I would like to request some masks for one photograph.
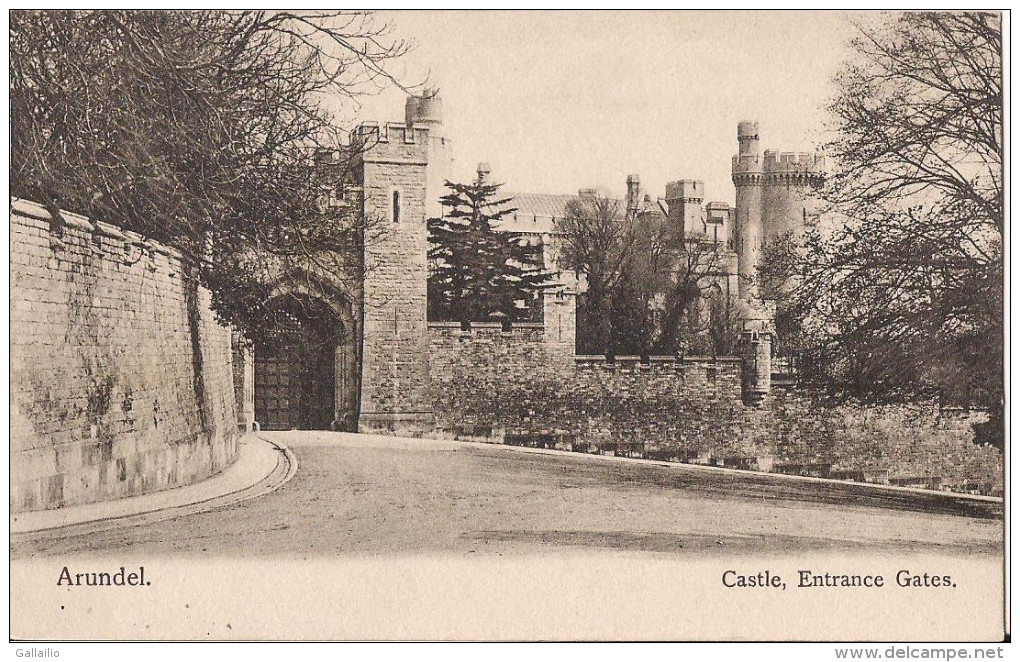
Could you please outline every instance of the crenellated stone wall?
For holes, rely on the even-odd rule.
[[[11,513],[54,508],[153,492],[198,481],[224,469],[237,457],[237,434],[229,332],[213,320],[209,294],[187,276],[179,254],[137,234],[66,212],[57,221],[41,206],[15,198],[10,213],[11,348]]]
[[[714,416],[727,420],[741,403],[740,360],[733,358],[718,359],[655,357],[643,365],[637,357],[619,357],[610,365],[600,356],[574,356],[572,348],[552,341],[552,333],[539,324],[519,324],[504,332],[498,324],[475,324],[470,332],[462,332],[456,324],[433,323],[429,325],[429,349],[437,433],[444,436],[489,437],[498,440],[531,435],[574,439],[575,443],[600,443],[607,448],[652,448],[686,439],[725,439],[729,428],[711,423]]]
[[[475,325],[470,333],[460,331],[458,325],[432,323],[428,331],[437,436],[719,465],[760,470],[996,494],[1002,491],[1002,456],[998,451],[973,445],[972,414],[941,412],[929,407],[892,407],[829,406],[793,387],[778,385],[764,401],[749,407],[742,398],[740,359],[725,357],[653,357],[645,364],[636,357],[618,357],[611,365],[602,357],[552,351],[542,325],[521,325],[503,333],[497,325]]]

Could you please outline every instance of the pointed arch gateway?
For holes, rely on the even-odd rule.
[[[281,280],[267,306],[269,323],[256,340],[253,349],[253,410],[256,428],[266,430],[355,430],[358,416],[359,378],[355,318],[349,301],[317,283],[306,274]]]

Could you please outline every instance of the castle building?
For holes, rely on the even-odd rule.
[[[737,290],[736,256],[731,237],[731,207],[725,202],[711,202],[704,206],[704,182],[692,180],[678,180],[667,184],[665,197],[653,197],[642,187],[639,174],[631,174],[626,178],[627,191],[625,199],[609,199],[616,203],[618,223],[633,223],[638,234],[652,232],[657,228],[668,228],[671,234],[669,240],[675,244],[686,242],[712,246],[698,253],[705,279],[706,309],[709,297],[718,297],[725,301],[734,300]],[[558,282],[578,295],[587,289],[584,275],[562,270],[559,257],[562,253],[562,237],[556,225],[567,216],[572,201],[598,194],[595,188],[583,188],[575,195],[506,193],[517,210],[500,229],[532,236],[545,247],[546,265],[557,273]],[[665,293],[652,300],[653,318],[665,309]]]
[[[242,423],[248,429],[340,429],[383,430],[414,434],[432,430],[427,321],[427,246],[426,217],[442,211],[438,201],[449,162],[449,143],[442,132],[441,101],[435,92],[407,99],[404,122],[364,122],[352,132],[349,146],[336,163],[337,187],[324,195],[324,204],[344,209],[338,216],[357,219],[365,235],[360,255],[345,254],[334,265],[349,263],[349,269],[317,269],[326,260],[312,260],[306,265],[281,265],[269,306],[285,306],[295,329],[266,329],[272,340],[244,353],[244,378],[240,380]]]
[[[825,157],[820,154],[760,150],[759,125],[754,121],[741,121],[737,131],[738,151],[732,160],[732,177],[735,189],[735,206],[722,202],[705,202],[706,194],[703,181],[682,179],[667,183],[664,197],[654,198],[642,190],[639,174],[627,176],[625,200],[619,201],[621,222],[666,219],[681,241],[707,243],[718,247],[719,255],[710,277],[714,284],[708,292],[718,292],[737,309],[742,325],[742,349],[748,369],[744,371],[746,391],[751,401],[760,400],[771,388],[772,359],[775,331],[775,311],[773,302],[763,301],[756,288],[756,278],[763,252],[770,243],[786,238],[797,238],[817,220],[813,189],[823,182],[825,174]],[[505,229],[537,235],[546,246],[547,265],[553,265],[559,252],[556,220],[564,218],[569,201],[576,196],[512,193],[517,212]],[[584,291],[583,274],[574,289]],[[581,189],[577,196],[590,194],[592,189]]]
[[[776,398],[769,416],[748,415],[738,400],[759,401],[770,389],[775,320],[756,292],[753,277],[771,243],[799,234],[814,222],[811,192],[825,175],[822,156],[758,150],[758,124],[741,121],[733,167],[736,203],[707,202],[703,183],[689,178],[669,182],[662,198],[643,191],[638,175],[628,175],[617,221],[653,225],[725,259],[706,278],[743,316],[741,357],[666,357],[617,361],[575,356],[575,294],[585,286],[583,276],[560,272],[557,286],[541,292],[543,318],[507,328],[495,323],[468,330],[427,320],[427,219],[437,214],[450,159],[438,94],[409,98],[403,122],[365,123],[353,131],[350,148],[335,162],[317,154],[321,165],[338,168],[322,198],[328,218],[366,230],[358,239],[292,262],[271,254],[265,264],[273,276],[263,304],[284,314],[265,317],[264,342],[245,347],[216,319],[212,294],[187,275],[188,260],[172,247],[103,222],[12,198],[12,324],[12,376],[11,513],[76,505],[153,492],[203,480],[229,466],[239,454],[236,428],[364,430],[491,440],[664,458],[709,457],[703,446],[744,451],[747,440],[759,444],[763,422],[791,421],[814,436],[774,431],[776,456],[794,453],[790,471],[829,472],[829,434],[824,420],[792,398]],[[557,268],[561,240],[556,227],[575,199],[595,194],[584,188],[575,195],[512,194],[517,211],[501,225],[542,245],[546,267]],[[898,467],[925,473],[881,478],[887,482],[939,484],[929,459],[915,460],[888,444],[887,435],[861,429],[859,448],[841,449],[839,461],[857,458],[857,465],[833,467],[831,474],[863,480],[889,470],[874,466],[873,450],[908,459]],[[967,432],[948,442],[940,414],[939,449],[960,460],[944,467],[985,465],[976,476],[1001,480],[997,454],[979,458]],[[767,470],[775,458],[771,456],[724,456],[725,464]],[[975,489],[970,468],[956,477],[967,490],[993,491],[995,482]],[[893,410],[890,424],[903,425],[908,411]],[[337,270],[323,266],[324,253],[335,253]],[[903,437],[912,449],[921,435]]]
[[[352,134],[347,176],[333,204],[346,205],[369,226],[381,229],[365,240],[356,289],[345,289],[325,273],[281,273],[273,297],[299,317],[319,310],[302,335],[276,334],[277,345],[246,353],[240,399],[246,427],[325,427],[419,434],[431,432],[434,424],[427,291],[427,219],[442,214],[440,200],[450,168],[450,142],[444,134],[441,101],[436,92],[408,98],[403,122],[363,123]],[[670,182],[661,198],[642,189],[639,175],[627,176],[625,198],[618,201],[619,221],[669,228],[677,239],[711,246],[713,268],[705,273],[707,293],[734,307],[743,321],[744,390],[754,402],[770,389],[773,313],[755,297],[753,276],[767,242],[802,229],[811,222],[810,188],[821,179],[825,161],[818,155],[759,152],[757,123],[741,122],[738,129],[739,152],[732,160],[737,203],[707,202],[704,183],[690,178]],[[577,195],[506,193],[518,211],[503,219],[498,229],[521,234],[542,247],[546,268],[556,273],[555,285],[541,293],[542,317],[530,323],[541,327],[548,355],[570,359],[574,352],[576,332],[576,296],[585,289],[584,276],[561,267],[562,238],[556,224],[566,216],[571,201],[596,192],[582,188]],[[488,166],[482,163],[478,177],[490,177]]]

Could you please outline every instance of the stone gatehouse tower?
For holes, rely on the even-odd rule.
[[[432,431],[433,421],[429,374],[427,307],[427,202],[442,195],[427,182],[442,182],[447,144],[442,134],[440,102],[435,92],[408,99],[406,122],[364,123],[352,132],[350,148],[338,162],[323,161],[337,166],[336,187],[324,195],[323,204],[342,208],[340,216],[355,219],[363,228],[363,247],[351,252],[348,247],[304,264],[275,265],[276,281],[268,306],[283,312],[281,328],[265,329],[252,350],[236,347],[235,387],[241,426],[246,429],[295,429],[374,430],[410,433]],[[334,268],[320,268],[327,260]]]
[[[409,111],[410,123],[362,124],[355,133],[355,143],[359,148],[359,160],[355,172],[363,191],[363,214],[369,228],[378,227],[377,233],[370,230],[365,242],[365,269],[362,312],[363,322],[359,428],[363,430],[381,430],[403,432],[422,432],[431,430],[433,421],[429,377],[427,308],[427,249],[426,206],[430,196],[439,197],[439,191],[428,191],[427,184],[431,134],[437,123],[426,124],[414,122],[414,115]]]

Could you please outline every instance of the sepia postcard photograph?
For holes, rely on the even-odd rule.
[[[17,657],[55,657],[75,642],[637,642],[824,643],[812,659],[1003,658],[1010,638],[1009,616],[1004,147],[1008,153],[1008,11],[587,11],[128,10],[13,10],[9,11],[10,653]]]

